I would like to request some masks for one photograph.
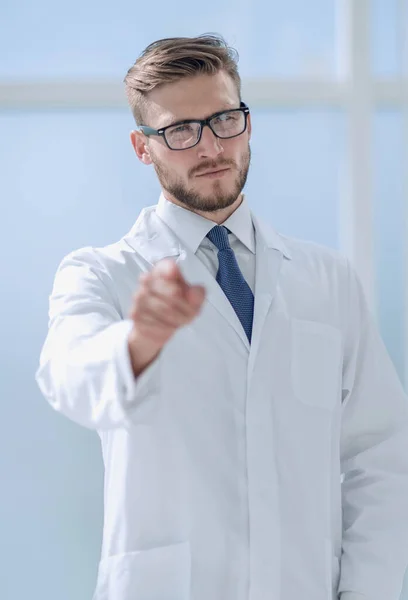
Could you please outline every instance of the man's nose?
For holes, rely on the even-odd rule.
[[[205,157],[213,158],[219,156],[224,150],[219,137],[218,139],[207,124],[203,129],[201,139],[197,147],[199,152],[199,156],[204,158]]]

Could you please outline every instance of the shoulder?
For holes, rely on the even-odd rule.
[[[130,230],[119,239],[103,246],[94,246],[90,245],[75,249],[64,256],[60,264],[60,268],[68,263],[72,265],[82,266],[93,270],[101,274],[103,273],[107,274],[113,271],[128,267],[130,263],[135,264],[140,258],[137,248],[149,243],[154,235],[154,218],[155,206],[150,206],[143,209]]]
[[[288,251],[295,268],[307,270],[311,273],[316,272],[316,274],[323,275],[333,271],[337,272],[345,272],[348,268],[349,260],[346,254],[337,249],[314,242],[280,234],[279,235]]]

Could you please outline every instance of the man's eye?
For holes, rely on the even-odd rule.
[[[216,123],[221,122],[226,122],[232,120],[236,120],[236,118],[235,114],[229,113],[224,113],[226,114],[219,115],[216,119],[215,121]]]
[[[171,130],[172,133],[181,133],[191,131],[191,126],[189,125],[180,125]]]

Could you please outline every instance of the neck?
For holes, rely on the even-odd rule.
[[[170,202],[199,215],[206,219],[216,223],[219,225],[225,222],[237,209],[241,204],[243,200],[243,194],[241,193],[233,204],[228,207],[212,212],[196,210],[187,205],[184,204],[178,200],[174,196],[170,194],[165,190],[162,189],[162,192],[165,198]]]

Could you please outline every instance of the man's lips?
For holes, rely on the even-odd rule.
[[[224,167],[222,168],[213,170],[209,170],[202,173],[197,174],[198,177],[211,174],[217,173],[229,170],[229,167]]]

